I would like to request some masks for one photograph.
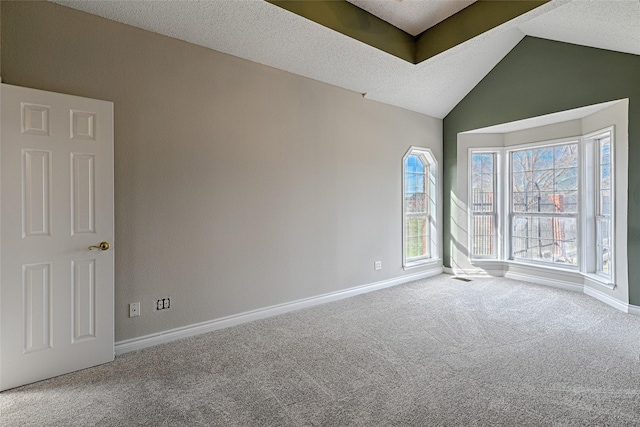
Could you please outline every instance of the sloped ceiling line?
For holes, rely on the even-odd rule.
[[[249,0],[179,0],[157,1],[105,0],[48,0],[53,2],[207,48],[346,89],[359,94],[366,93],[365,99],[392,105],[438,118],[444,118],[490,71],[512,49],[526,36],[534,37],[640,55],[640,0],[552,0],[417,64],[384,51],[268,2]],[[350,0],[364,7],[371,6],[405,10],[433,10],[427,4],[438,0],[403,0],[401,4],[394,1]],[[459,9],[450,4],[439,18],[449,22],[464,16],[452,17]],[[436,40],[437,24],[423,35]],[[462,31],[464,24],[449,27]],[[385,22],[392,19],[382,13]],[[316,5],[317,1],[300,1]],[[412,34],[421,35],[417,28]],[[398,24],[404,29],[406,21]],[[400,36],[411,40],[414,36]],[[494,1],[500,6],[506,2]]]

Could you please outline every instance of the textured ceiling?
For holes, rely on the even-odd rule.
[[[526,35],[615,50],[640,55],[640,2],[636,0],[593,1],[585,0],[554,0],[417,65],[412,64],[266,2],[258,0],[158,1],[121,1],[105,0],[79,1],[55,0],[55,2],[114,20],[206,47],[364,94],[365,98],[386,103],[439,118],[443,117]]]
[[[365,0],[346,0],[351,3],[368,12],[380,18],[413,36],[417,35],[463,9],[477,0]]]

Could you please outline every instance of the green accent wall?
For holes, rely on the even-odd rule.
[[[444,177],[444,265],[451,267],[451,249],[453,244],[451,217],[451,197],[456,178],[457,136],[460,132],[624,98],[629,98],[629,171],[628,218],[629,302],[634,305],[640,305],[640,261],[640,170],[633,165],[640,165],[640,56],[529,37],[525,37],[445,118],[443,123]]]

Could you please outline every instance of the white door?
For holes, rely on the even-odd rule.
[[[113,144],[113,103],[1,84],[0,96],[0,391],[110,361],[114,358]],[[99,248],[101,242],[107,242],[111,247]]]

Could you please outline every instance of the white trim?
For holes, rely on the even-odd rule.
[[[597,289],[597,286],[601,286],[611,289],[615,289],[614,285],[594,280],[592,276],[586,276],[577,272],[573,273],[559,270],[555,272],[558,275],[565,275],[568,277],[577,277],[585,283],[576,283],[572,281],[540,276],[533,274],[516,271],[504,271],[494,268],[503,263],[499,262],[494,264],[492,269],[474,267],[465,269],[445,267],[443,269],[445,273],[463,277],[504,277],[510,279],[523,281],[552,287],[574,292],[583,293],[625,313],[634,314],[640,316],[640,306],[633,306],[617,299]],[[504,263],[506,268],[526,268],[531,266],[519,265],[514,265],[514,263]]]
[[[583,285],[567,281],[554,279],[550,278],[545,278],[529,274],[516,272],[506,272],[504,277],[515,280],[525,281],[538,284],[545,285],[570,291],[582,293],[584,289]]]
[[[468,237],[469,259],[473,261],[480,260],[497,260],[501,259],[502,247],[502,235],[501,229],[502,213],[502,186],[500,181],[502,178],[502,155],[503,147],[495,148],[484,147],[480,148],[472,147],[468,147],[468,162],[467,169],[469,172],[467,176],[468,180],[467,188],[468,190],[467,199],[468,213],[467,217],[468,223]],[[473,155],[476,154],[489,154],[493,155],[493,196],[494,210],[487,214],[493,217],[494,234],[492,243],[494,247],[494,253],[490,255],[478,256],[473,253],[475,236],[473,224],[473,219],[475,215],[473,208]]]
[[[382,289],[437,275],[443,273],[443,268],[439,265],[433,268],[417,273],[398,277],[391,279],[351,288],[344,290],[272,306],[224,317],[144,336],[121,341],[115,343],[115,354],[119,355],[193,336],[242,324],[294,311]]]
[[[595,287],[603,287],[612,290],[616,289],[616,284],[610,281],[610,278],[599,275],[595,273],[583,273],[585,285],[592,285]]]
[[[438,164],[436,158],[430,148],[411,146],[402,159],[402,188],[401,192],[402,198],[402,263],[404,270],[423,266],[423,263],[434,262],[439,261],[440,246],[438,229],[439,221],[438,215],[439,205],[439,177]],[[405,167],[407,158],[412,155],[422,157],[427,170],[426,174],[429,178],[428,188],[424,188],[427,197],[426,216],[428,231],[428,254],[417,259],[407,259],[406,248],[406,195],[405,191],[406,187],[406,171]]]
[[[629,304],[628,307],[628,313],[633,315],[640,316],[640,306],[637,306]]]
[[[629,304],[624,303],[615,299],[608,295],[600,291],[585,285],[584,290],[584,294],[592,297],[606,304],[626,313],[630,312],[629,311]]]
[[[411,270],[419,268],[427,267],[432,266],[442,266],[442,260],[438,258],[426,258],[418,261],[412,261],[407,265],[403,267],[403,270]]]

